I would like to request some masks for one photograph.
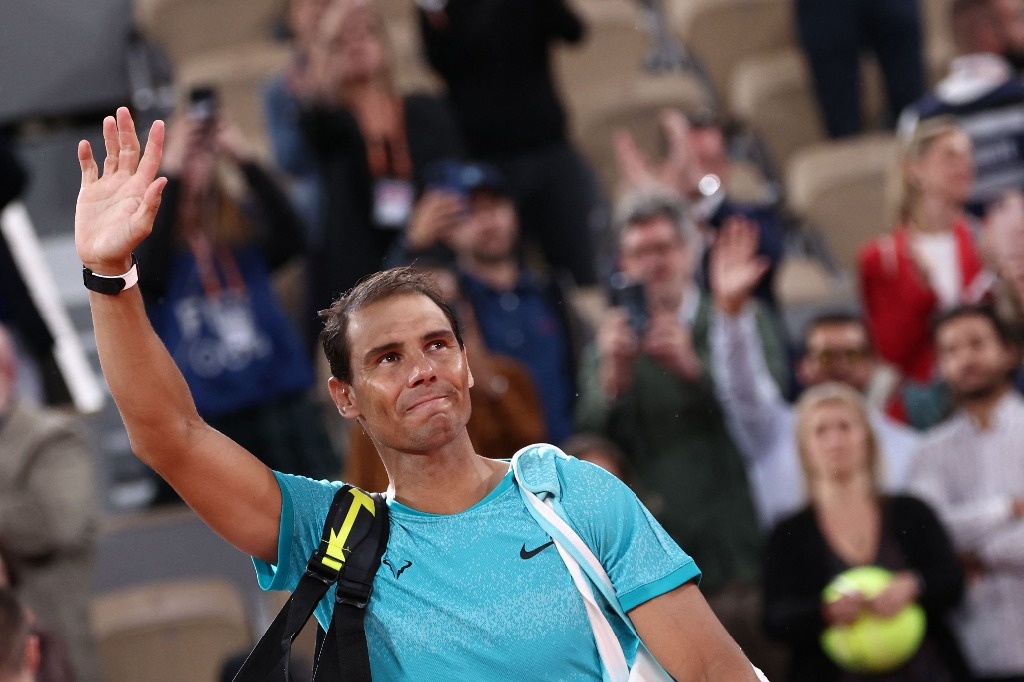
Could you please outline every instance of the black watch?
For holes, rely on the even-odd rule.
[[[132,253],[132,265],[128,272],[121,275],[113,276],[99,275],[83,265],[83,279],[85,287],[92,291],[107,295],[116,295],[138,283],[138,270],[136,257]]]

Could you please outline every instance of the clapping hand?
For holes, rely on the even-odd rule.
[[[709,273],[712,292],[717,308],[729,315],[735,315],[740,312],[759,282],[769,268],[769,262],[765,257],[757,255],[759,237],[756,223],[740,216],[732,216],[726,220],[718,234],[711,249]]]
[[[664,188],[686,197],[694,193],[703,174],[690,141],[690,126],[682,113],[673,109],[666,109],[659,115],[659,124],[666,142],[667,152],[665,159],[656,165],[649,162],[638,148],[632,135],[626,130],[617,130],[614,137],[615,152],[619,173],[628,188],[637,189]]]
[[[896,573],[887,587],[879,594],[872,599],[869,606],[872,611],[882,618],[891,618],[915,601],[920,595],[920,590],[917,578],[912,572],[902,571]]]
[[[82,183],[77,202],[75,220],[75,243],[78,254],[84,265],[101,275],[118,275],[130,270],[133,250],[150,234],[166,179],[158,177],[164,137],[164,123],[157,120],[151,128],[144,154],[140,155],[141,149],[132,118],[127,108],[121,106],[114,115],[103,120],[103,134],[106,153],[101,176],[90,145],[85,139],[79,143],[78,154],[82,175]]]

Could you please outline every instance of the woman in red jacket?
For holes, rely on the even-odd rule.
[[[935,313],[958,304],[977,300],[983,293],[982,264],[964,206],[975,180],[971,142],[951,118],[934,118],[921,123],[908,143],[903,156],[898,224],[892,233],[871,241],[862,250],[859,257],[860,287],[867,320],[879,354],[910,379],[924,383],[932,378],[935,358],[929,322]]]

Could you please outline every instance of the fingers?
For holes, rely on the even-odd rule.
[[[153,182],[159,170],[162,156],[165,136],[165,130],[163,121],[158,120],[153,123],[150,129],[144,154],[138,166],[138,173],[142,180],[149,184]]]
[[[130,238],[133,248],[149,235],[152,229],[156,214],[160,204],[163,190],[167,182],[166,178],[161,177],[150,183],[143,195],[141,202],[129,221]]]
[[[118,151],[118,170],[134,173],[139,162],[140,146],[133,120],[127,107],[119,107],[116,112]]]
[[[106,156],[104,161],[103,174],[105,176],[114,173],[118,170],[118,162],[120,150],[117,133],[117,124],[114,116],[106,116],[103,121],[102,127]]]
[[[82,174],[82,185],[96,181],[99,173],[97,165],[94,158],[91,146],[87,140],[80,140],[78,147],[78,157]]]

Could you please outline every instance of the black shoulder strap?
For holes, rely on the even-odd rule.
[[[319,547],[309,559],[306,570],[293,593],[234,678],[234,682],[290,682],[289,660],[292,642],[311,616],[317,605],[332,585],[338,582],[338,601],[331,629],[335,630],[339,617],[339,602],[343,599],[360,605],[350,607],[358,612],[359,631],[347,623],[344,630],[346,638],[357,642],[337,651],[331,658],[343,657],[351,680],[370,682],[369,664],[362,624],[374,577],[387,544],[389,526],[387,508],[383,496],[376,494],[371,495],[358,488],[346,485],[336,493],[325,522]],[[341,680],[341,676],[321,677],[318,664],[315,680]],[[353,675],[365,669],[365,676]],[[321,660],[329,650],[325,645]]]
[[[313,682],[335,682],[343,679],[361,682],[370,682],[371,676],[364,624],[366,609],[372,589],[372,584],[386,548],[389,535],[389,517],[384,497],[376,493],[368,495],[359,491],[364,496],[355,502],[375,511],[372,518],[365,514],[356,515],[351,533],[352,541],[343,572],[337,582],[335,605],[331,624],[324,638],[314,671]],[[369,526],[364,530],[358,526],[362,523]]]

